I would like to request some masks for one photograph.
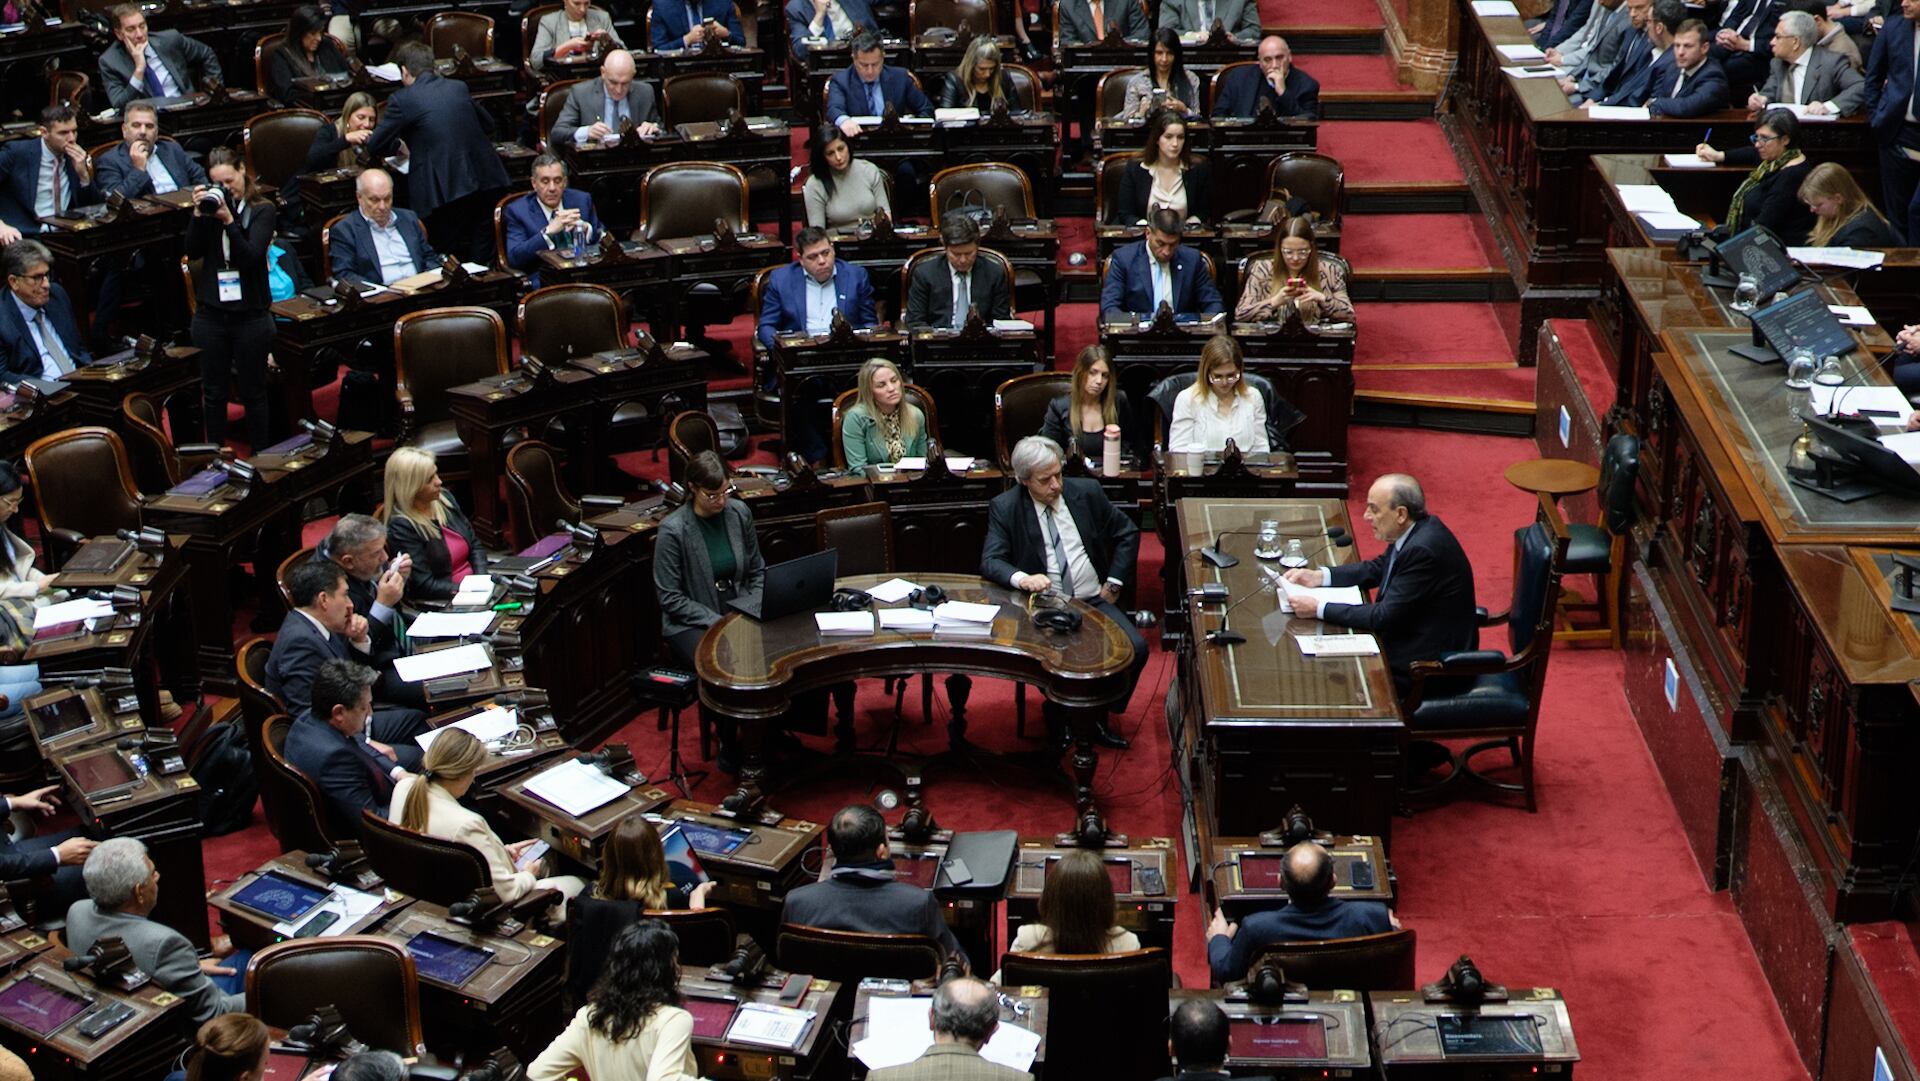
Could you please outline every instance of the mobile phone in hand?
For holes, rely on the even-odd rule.
[[[515,862],[516,870],[526,871],[544,857],[550,850],[550,845],[542,840],[535,840]]]

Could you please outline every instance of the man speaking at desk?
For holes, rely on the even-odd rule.
[[[1133,622],[1116,604],[1134,572],[1139,541],[1139,528],[1112,504],[1096,480],[1062,477],[1063,449],[1044,435],[1021,438],[1011,453],[1012,472],[1019,484],[995,497],[989,504],[988,534],[982,550],[981,576],[1026,592],[1053,590],[1084,601],[1118,623],[1134,649],[1125,696],[1111,707],[1112,713],[1124,713],[1134,687],[1146,663],[1149,645]],[[1131,743],[1101,722],[1094,731],[1097,743],[1124,750]]]
[[[1290,570],[1286,581],[1307,587],[1358,586],[1375,590],[1374,602],[1358,604],[1323,602],[1299,593],[1289,599],[1294,615],[1373,633],[1382,649],[1398,693],[1405,696],[1410,686],[1409,668],[1414,661],[1435,659],[1444,653],[1477,649],[1478,634],[1473,573],[1467,556],[1444,522],[1428,513],[1423,490],[1414,476],[1386,473],[1369,488],[1364,514],[1377,539],[1388,545],[1386,551],[1364,563]]]

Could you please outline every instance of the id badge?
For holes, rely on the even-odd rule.
[[[218,298],[221,302],[238,302],[242,300],[242,292],[240,276],[237,270],[219,270],[217,274]]]

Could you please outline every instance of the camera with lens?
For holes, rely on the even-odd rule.
[[[205,217],[217,217],[225,199],[223,195],[217,188],[207,188],[199,191],[194,197],[194,208],[196,216]]]

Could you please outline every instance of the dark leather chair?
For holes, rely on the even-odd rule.
[[[1316,941],[1277,942],[1261,947],[1255,954],[1249,973],[1270,962],[1280,967],[1287,981],[1300,983],[1312,990],[1388,991],[1416,987],[1416,933],[1411,927],[1378,934]]]
[[[91,81],[90,74],[76,70],[56,69],[48,73],[49,95],[47,105],[70,104],[85,112]]]
[[[711,907],[691,910],[646,910],[645,918],[660,921],[673,930],[679,941],[679,957],[682,964],[709,965],[722,963],[730,957],[735,947],[735,927],[731,913],[724,908]]]
[[[505,323],[497,313],[484,307],[460,306],[411,312],[400,317],[394,329],[395,346],[396,390],[402,413],[401,445],[416,445],[435,453],[443,479],[450,480],[467,475],[466,451],[450,416],[447,390],[508,371]]]
[[[1127,87],[1133,77],[1145,69],[1135,66],[1115,68],[1101,75],[1096,83],[1095,98],[1098,118],[1117,118],[1124,112]]]
[[[279,31],[262,36],[256,41],[253,53],[253,66],[256,82],[255,90],[265,96],[268,92],[266,76],[274,52],[283,47],[286,35],[284,31]],[[345,43],[338,38],[328,35],[341,56],[348,56],[352,55]]]
[[[1002,209],[1018,218],[1031,219],[1036,216],[1030,180],[1022,170],[1010,164],[988,162],[952,166],[939,170],[930,181],[930,204],[936,221],[947,209],[965,204],[976,192],[975,205],[983,204],[999,213]]]
[[[562,3],[539,4],[526,10],[521,18],[519,28],[520,57],[519,62],[526,86],[538,87],[552,80],[535,71],[531,64],[533,48],[537,40],[539,23],[548,15],[563,10]]]
[[[1509,651],[1489,650],[1460,651],[1411,665],[1412,684],[1401,705],[1411,738],[1480,740],[1452,754],[1450,773],[1434,783],[1403,789],[1407,797],[1429,797],[1467,776],[1498,790],[1523,793],[1528,811],[1537,811],[1533,764],[1536,725],[1554,635],[1555,605],[1567,542],[1566,532],[1553,530],[1548,521],[1538,520],[1515,531],[1515,562],[1509,610],[1482,618],[1482,626],[1507,625]],[[1498,781],[1473,770],[1469,760],[1483,751],[1507,747],[1522,776],[1518,783]],[[1543,515],[1557,515],[1550,496],[1541,496]]]
[[[1215,71],[1203,89],[1205,100],[1204,114],[1209,117],[1214,116],[1215,100],[1219,87],[1225,84],[1232,73],[1244,69],[1258,69],[1257,60],[1235,62],[1224,65]]]
[[[492,231],[494,243],[494,266],[498,269],[514,273],[525,273],[509,266],[504,224],[504,208],[510,203],[525,196],[527,191],[514,190],[498,199],[491,213]]]
[[[123,399],[122,416],[127,436],[141,451],[130,456],[140,489],[144,492],[157,495],[195,473],[219,455],[220,446],[215,444],[186,444],[174,446],[163,425],[162,403],[151,395],[141,392],[132,392]]]
[[[81,426],[43,436],[25,449],[24,460],[50,565],[58,569],[87,538],[111,534],[120,529],[140,529],[143,500],[134,485],[134,475],[123,443],[118,435],[105,427]]]
[[[723,163],[679,162],[652,167],[644,176],[640,190],[640,228],[644,238],[650,242],[711,234],[715,219],[722,219],[735,231],[745,230],[748,222],[748,191],[745,177],[737,168]]]
[[[1626,539],[1635,517],[1634,499],[1640,452],[1639,440],[1631,434],[1614,435],[1603,452],[1598,491],[1600,521],[1596,524],[1573,523],[1566,525],[1569,541],[1562,574],[1592,574],[1595,578],[1596,603],[1584,603],[1563,592],[1558,603],[1562,615],[1586,608],[1597,611],[1602,621],[1598,628],[1560,628],[1555,637],[1568,642],[1608,640],[1614,649],[1624,648],[1624,626],[1622,618],[1627,582],[1625,571]]]
[[[253,635],[239,642],[235,648],[235,666],[238,683],[238,695],[247,724],[249,747],[263,748],[261,725],[275,713],[284,713],[286,708],[266,687],[266,667],[273,645],[273,637],[265,635]],[[257,764],[256,774],[264,775],[264,764]]]
[[[1279,395],[1268,378],[1255,372],[1245,371],[1243,377],[1247,384],[1261,395],[1266,412],[1266,427],[1270,448],[1275,451],[1288,450],[1287,435],[1306,419],[1305,414]],[[1155,406],[1156,422],[1154,444],[1155,450],[1164,449],[1173,410],[1177,396],[1197,380],[1197,371],[1187,371],[1168,376],[1157,382],[1148,395]]]
[[[523,357],[535,357],[547,363],[560,363],[571,357],[587,357],[599,352],[622,349],[627,345],[626,329],[629,325],[620,295],[605,286],[584,283],[548,285],[524,296],[516,312],[516,328]]]
[[[900,311],[892,314],[891,320],[885,312],[880,314],[880,321],[901,325],[905,312],[913,275],[922,262],[944,258],[944,248],[936,247],[922,249],[912,254],[901,267],[899,287]],[[1012,305],[1012,285],[1015,279],[1014,269],[1010,260],[1003,253],[983,247],[978,249],[978,257],[998,264],[1009,282],[1010,306]],[[982,312],[983,319],[992,319],[988,313]]]
[[[582,79],[567,79],[551,83],[540,91],[535,111],[537,116],[537,129],[539,142],[544,146],[553,127],[563,110],[570,90]]]
[[[492,886],[493,877],[486,858],[473,846],[410,830],[368,810],[362,810],[361,843],[371,868],[385,881],[387,887],[402,894],[445,907],[472,896],[479,889]],[[560,900],[559,890],[537,888],[516,904],[537,907],[543,900],[550,903]]]
[[[1018,441],[1026,436],[1040,434],[1047,410],[1053,400],[1071,391],[1072,373],[1064,371],[1049,371],[1017,376],[1001,383],[995,390],[995,446],[996,460],[1003,471],[1011,472],[1011,450]]]
[[[453,58],[453,47],[459,44],[472,58],[493,57],[495,21],[489,16],[463,11],[440,11],[426,20],[423,29],[424,42],[433,50],[436,60]]]
[[[321,112],[302,108],[291,108],[261,113],[250,118],[243,127],[243,153],[249,171],[261,184],[281,188],[302,171],[315,139],[323,129],[332,126],[332,121]]]
[[[521,547],[531,545],[550,532],[559,518],[578,522],[582,512],[582,504],[572,496],[561,476],[560,465],[554,446],[539,440],[529,439],[518,443],[507,451],[505,465],[508,487],[508,501],[511,525]]]
[[[281,561],[276,569],[275,578],[280,597],[290,611],[294,605],[289,585],[290,575],[295,568],[312,559],[316,552],[316,546],[307,546],[291,554]]]
[[[889,505],[876,501],[818,510],[815,514],[817,548],[839,550],[839,573],[843,576],[890,573],[895,569],[892,525]]]
[[[670,420],[667,431],[670,479],[673,483],[685,485],[686,468],[692,457],[704,451],[721,452],[716,424],[708,413],[698,410],[688,410],[677,414]],[[722,454],[723,465],[727,461]]]
[[[1270,164],[1268,174],[1268,190],[1271,198],[1283,188],[1291,196],[1304,199],[1323,222],[1338,224],[1344,206],[1345,184],[1344,168],[1338,160],[1322,154],[1306,151],[1290,151],[1279,155]]]
[[[910,38],[915,40],[928,31],[941,28],[957,31],[964,27],[977,37],[996,34],[993,7],[982,0],[911,0],[908,7]]]
[[[286,735],[294,720],[284,713],[275,713],[262,724],[260,741],[266,768],[259,776],[263,793],[272,786],[282,810],[277,829],[270,813],[267,821],[284,851],[329,852],[338,846],[329,825],[323,795],[313,780],[286,760],[283,753]]]
[[[846,412],[857,402],[858,388],[852,388],[840,393],[833,401],[830,417],[832,448],[835,468],[845,470],[846,466],[845,450],[842,439],[842,425]],[[945,447],[940,441],[937,410],[931,395],[919,386],[909,383],[905,389],[906,400],[922,409],[927,428],[930,452],[936,444]]]
[[[1040,111],[1042,81],[1037,72],[1023,64],[1003,62],[1002,69],[1007,75],[1015,96],[1019,101],[1021,108],[1030,113]]]
[[[675,130],[681,123],[722,123],[736,110],[745,111],[745,99],[742,87],[731,75],[715,72],[691,72],[667,77],[662,85],[662,118],[666,129]]]
[[[769,351],[756,334],[749,337],[754,356],[753,383],[752,387],[755,415],[760,426],[779,432],[782,426],[781,391],[774,370],[775,362]],[[748,310],[756,316],[760,310],[766,282],[771,274],[781,268],[777,265],[764,268],[756,273],[750,288]],[[888,176],[889,196],[891,196],[891,180]]]
[[[926,979],[937,977],[941,961],[940,950],[933,940],[923,935],[867,933],[827,929],[793,924],[781,924],[776,935],[776,964],[782,969],[855,985],[863,978]]]
[[[1040,985],[1048,989],[1047,1051],[1051,1061],[1073,1062],[1076,1075],[1120,1081],[1148,1081],[1171,1073],[1165,1038],[1168,994],[1174,983],[1167,950],[1154,947],[1119,953],[1088,955],[1050,955],[1008,952],[1001,960],[1001,978],[1004,986]]]
[[[419,1006],[419,985],[413,959],[402,941],[367,934],[282,941],[253,955],[246,972],[246,1011],[271,1027],[285,1029],[304,1022],[319,1008],[334,1005],[354,1036],[372,1048],[392,1051],[410,1059],[425,1054]]]

